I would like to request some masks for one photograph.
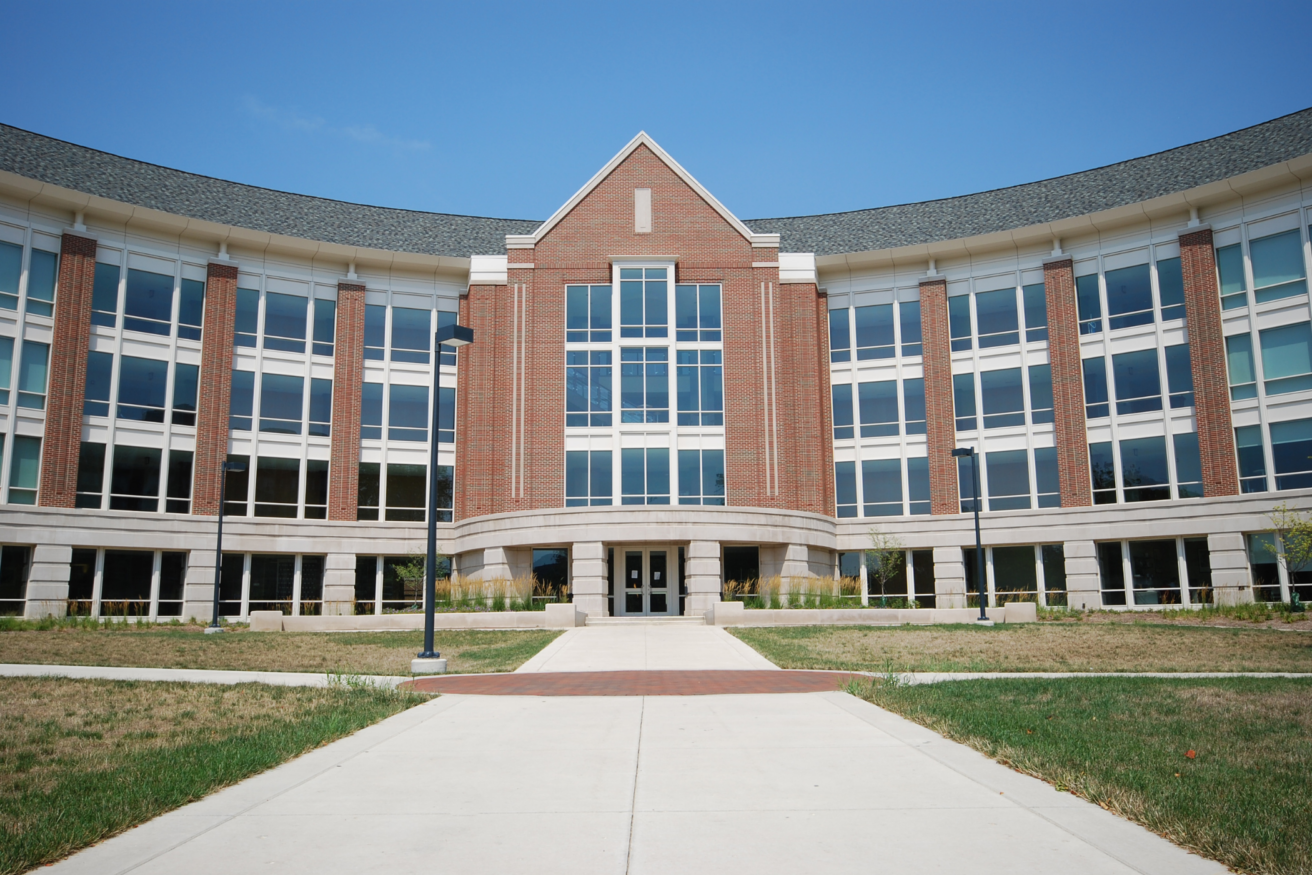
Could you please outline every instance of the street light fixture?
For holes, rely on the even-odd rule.
[[[951,451],[954,458],[969,457],[972,463],[973,500],[976,546],[977,587],[980,615],[975,622],[985,625],[994,625],[988,618],[986,612],[986,589],[984,556],[982,548],[980,524],[980,497],[978,463],[979,457],[974,448],[958,448]]]
[[[459,347],[473,343],[474,335],[471,327],[452,324],[437,328],[434,340],[434,382],[430,439],[429,475],[430,479],[427,512],[427,550],[425,584],[425,620],[423,649],[411,663],[412,674],[435,674],[445,672],[445,662],[434,649],[437,501],[441,347],[445,345]]]
[[[206,634],[222,632],[222,628],[219,624],[219,613],[220,591],[222,568],[222,533],[224,510],[226,495],[226,476],[228,472],[240,472],[246,469],[245,463],[226,460],[221,463],[220,470],[220,499],[218,513],[217,538],[215,560],[215,569],[212,606],[212,622],[205,630]]]

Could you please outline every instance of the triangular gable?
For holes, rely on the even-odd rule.
[[[507,235],[507,248],[529,248],[535,246],[639,147],[645,146],[727,222],[750,243],[756,246],[778,246],[779,234],[754,234],[649,136],[644,131],[640,133],[622,149],[579,190],[531,235]]]

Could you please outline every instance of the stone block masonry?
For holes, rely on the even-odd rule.
[[[226,458],[229,442],[229,422],[238,267],[236,263],[210,261],[207,274],[197,409],[196,449],[194,457],[192,515],[218,515],[221,490],[221,465]]]
[[[77,473],[81,443],[86,369],[90,338],[90,315],[97,246],[97,240],[65,232],[62,237],[53,336],[50,353],[44,441],[37,503],[42,506],[68,508],[75,507]]]
[[[1044,263],[1044,276],[1049,338],[1049,355],[1054,402],[1054,415],[1061,507],[1083,507],[1092,505],[1092,494],[1079,339],[1079,328],[1072,260],[1064,258]]]
[[[362,399],[365,303],[365,285],[359,282],[343,281],[338,284],[334,357],[334,370],[329,474],[328,519],[336,521],[353,521],[357,518],[360,451],[360,422]]]

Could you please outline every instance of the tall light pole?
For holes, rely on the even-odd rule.
[[[226,476],[228,472],[239,472],[245,470],[247,464],[225,460],[220,465],[220,499],[218,513],[218,519],[212,609],[212,622],[205,630],[206,634],[222,632],[222,628],[219,624],[219,610],[222,567],[222,532],[225,502],[226,498]]]
[[[986,615],[986,589],[984,556],[982,548],[980,522],[980,496],[978,462],[979,457],[974,448],[957,448],[952,451],[952,457],[970,457],[972,464],[973,496],[974,524],[975,524],[977,584],[980,615],[975,622],[982,624],[993,625]]]
[[[430,443],[429,475],[430,479],[427,507],[427,548],[425,594],[425,621],[423,649],[411,663],[412,674],[435,674],[445,672],[446,663],[434,649],[436,556],[436,541],[440,388],[441,346],[446,345],[458,347],[470,344],[474,339],[473,329],[469,327],[452,324],[438,328],[434,340],[434,375]]]

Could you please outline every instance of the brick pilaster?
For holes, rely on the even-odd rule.
[[[1186,319],[1194,389],[1194,402],[1205,497],[1237,495],[1239,488],[1215,258],[1212,230],[1208,228],[1187,232],[1179,237],[1186,312]]]
[[[783,310],[778,321],[786,330],[779,346],[780,362],[779,432],[781,445],[779,506],[790,509],[834,515],[834,499],[832,487],[832,428],[830,421],[826,302],[813,283],[780,284],[780,300]],[[825,313],[824,331],[817,316],[819,310]]]
[[[1087,436],[1073,264],[1070,259],[1058,259],[1044,264],[1045,294],[1048,318],[1049,352],[1054,400],[1055,440],[1058,459],[1061,507],[1082,507],[1092,505],[1092,495]]]
[[[221,466],[227,455],[229,440],[229,421],[237,278],[237,264],[211,261],[207,268],[197,409],[196,446],[193,467],[192,515],[217,515],[219,507]]]
[[[932,514],[959,514],[960,509],[956,460],[950,455],[956,444],[952,378],[945,279],[934,279],[921,282],[920,287],[927,436]]]
[[[360,419],[362,399],[365,304],[365,285],[358,282],[340,281],[337,299],[329,479],[328,520],[353,521],[357,518],[360,450]]]
[[[459,520],[503,511],[512,491],[519,490],[518,476],[512,488],[512,432],[516,432],[512,415],[512,375],[519,371],[517,354],[510,346],[520,320],[513,319],[512,306],[517,290],[511,285],[474,285],[461,301],[459,321],[474,330],[475,343],[458,349],[457,420],[461,426],[456,435],[456,462],[454,482],[454,519]],[[520,453],[518,433],[514,442],[516,459]],[[562,354],[560,368],[563,376],[564,358]]]
[[[38,498],[38,505],[71,509],[75,505],[76,483],[82,429],[86,363],[89,349],[91,303],[97,246],[97,240],[65,232],[62,238],[53,332],[50,354],[45,426]]]

